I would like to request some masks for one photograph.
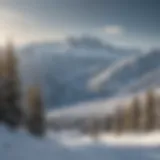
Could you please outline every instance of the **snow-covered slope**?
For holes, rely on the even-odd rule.
[[[95,118],[102,119],[106,117],[108,115],[114,113],[116,109],[120,107],[121,108],[130,107],[133,99],[136,97],[138,97],[141,101],[141,107],[143,107],[145,106],[146,98],[146,92],[144,91],[142,91],[138,93],[128,93],[126,96],[125,94],[113,97],[114,98],[104,99],[103,99],[82,103],[77,104],[69,107],[65,107],[61,109],[57,109],[48,112],[47,119],[48,123],[52,126],[52,122],[61,120],[63,121],[71,124],[73,122],[79,121],[83,122],[83,120],[85,120]],[[155,95],[158,98],[160,94],[160,86],[159,88],[157,87],[154,91]]]
[[[62,118],[65,117],[66,119],[70,117],[71,118],[73,118],[73,120],[80,118],[89,118],[93,116],[93,117],[95,116],[102,117],[111,112],[117,107],[121,104],[127,103],[130,99],[130,95],[128,98],[126,97],[107,99],[96,100],[88,102],[80,103],[69,107],[65,107],[61,109],[55,109],[54,111],[50,111],[48,114],[48,121],[51,121],[51,123],[53,119],[57,117],[60,118],[58,117]]]
[[[149,72],[136,81],[132,84],[124,88],[124,90],[122,89],[119,94],[119,95],[122,94],[120,95],[124,94],[133,93],[140,92],[151,89],[155,89],[159,87],[160,87],[160,69],[159,67]]]
[[[90,159],[95,160],[99,159],[100,160],[122,160],[126,159],[139,160],[158,160],[160,156],[159,151],[159,144],[157,140],[155,142],[154,140],[159,138],[158,134],[143,135],[141,138],[140,143],[136,143],[128,138],[132,137],[133,140],[138,138],[136,136],[128,136],[118,137],[111,135],[108,136],[106,135],[101,136],[95,143],[90,137],[76,133],[57,133],[59,134],[50,133],[49,136],[43,139],[39,139],[31,137],[30,135],[22,131],[18,131],[12,133],[2,126],[0,126],[0,159],[3,160],[12,160],[10,159],[17,160],[51,160],[55,159],[56,160],[88,160]]]
[[[133,85],[134,91],[135,92],[139,91],[140,88],[147,89],[149,85],[142,84],[144,86],[141,86],[141,82],[143,83],[145,80],[146,84],[148,83],[146,82],[150,83],[150,86],[157,84],[158,85],[159,78],[157,74],[159,72],[160,66],[159,60],[160,58],[160,51],[154,51],[147,54],[144,54],[135,58],[126,59],[121,61],[117,63],[112,64],[110,67],[103,71],[99,74],[89,81],[89,87],[96,91],[101,92],[112,93],[110,94],[114,95],[118,93],[121,94],[121,91],[123,91]],[[136,82],[138,87],[135,87],[134,85]],[[138,84],[139,82],[140,84],[139,86]],[[152,76],[152,81],[151,79]]]
[[[11,132],[4,127],[5,126],[0,126],[0,159],[3,160],[11,160],[9,159],[18,160],[26,160],[30,159],[31,160],[45,160],[43,159],[49,160],[54,158],[58,160],[59,159],[64,159],[62,158],[64,157],[60,158],[60,154],[57,153],[60,151],[58,144],[57,145],[51,142],[50,141],[50,140],[46,138],[41,140],[39,139],[37,139],[26,133],[22,131],[17,131]],[[64,154],[65,156],[65,152],[63,152]]]

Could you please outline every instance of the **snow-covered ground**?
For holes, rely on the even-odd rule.
[[[151,147],[151,146],[153,147],[160,146],[160,133],[159,131],[155,131],[151,133],[143,133],[135,134],[131,133],[118,135],[114,134],[116,135],[110,134],[101,134],[99,137],[99,141],[103,143],[105,143],[109,145],[116,146],[127,146],[129,147],[134,146]]]
[[[75,132],[70,133],[70,132],[57,133],[49,132],[47,137],[43,139],[34,138],[30,135],[24,131],[11,132],[7,130],[4,126],[0,126],[0,159],[3,160],[36,160],[90,160],[88,159],[95,160],[125,160],[123,159],[130,160],[159,160],[160,156],[158,144],[160,147],[160,140],[159,142],[160,137],[158,132],[149,135],[139,137],[135,136],[124,136],[120,138],[116,138],[112,135],[101,135],[98,139],[94,141],[88,136],[83,136],[79,133]],[[135,145],[129,145],[136,141],[136,142],[140,142]],[[151,145],[150,141],[154,142]],[[120,143],[122,145],[116,145]],[[139,145],[144,144],[146,145]]]

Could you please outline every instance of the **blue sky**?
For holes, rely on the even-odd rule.
[[[0,0],[0,31],[1,29],[0,38],[0,43],[3,44],[7,38],[14,37],[15,43],[19,45],[27,43],[34,41],[63,40],[69,36],[75,36],[89,35],[98,37],[104,40],[104,41],[118,45],[130,46],[134,46],[142,48],[150,48],[159,46],[160,36],[160,0]]]

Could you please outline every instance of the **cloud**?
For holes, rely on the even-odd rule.
[[[103,29],[103,30],[106,34],[113,35],[122,35],[124,33],[124,29],[120,26],[112,25],[114,26],[110,25],[112,26],[105,26]]]

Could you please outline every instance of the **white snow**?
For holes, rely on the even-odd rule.
[[[147,147],[160,146],[160,131],[153,131],[155,132],[147,133],[140,133],[136,134],[132,133],[125,134],[123,133],[119,135],[113,134],[106,134],[104,133],[99,136],[99,140],[103,143],[106,143],[107,145],[120,146],[140,146]]]
[[[115,136],[111,135],[101,135],[98,140],[94,141],[89,136],[85,136],[76,132],[71,133],[67,132],[59,133],[54,133],[50,131],[48,135],[45,138],[41,139],[33,137],[28,133],[21,130],[12,132],[7,129],[2,125],[0,128],[0,159],[3,160],[63,160],[90,160],[88,159],[95,160],[122,160],[126,159],[135,160],[158,160],[160,157],[159,149],[158,145],[160,145],[159,141],[160,137],[158,132],[148,135],[139,138],[135,136],[115,138]],[[123,144],[135,143],[134,141],[138,142],[138,138],[140,141],[138,145],[122,145]],[[141,143],[146,145],[139,145]],[[120,143],[121,145],[116,145]],[[132,138],[131,140],[128,138]]]
[[[146,91],[141,91],[143,92],[128,94],[127,96],[125,95],[119,95],[118,97],[114,97],[109,99],[101,99],[93,101],[81,103],[74,105],[65,107],[65,106],[61,109],[57,109],[49,111],[47,117],[48,121],[51,122],[52,120],[53,119],[59,117],[63,118],[64,117],[69,117],[74,119],[90,117],[101,117],[105,116],[110,113],[113,113],[117,107],[129,107],[134,97],[138,97],[141,100],[142,106],[143,107],[145,103],[146,95]],[[160,88],[157,87],[154,91],[155,95],[157,95],[157,99],[160,94]]]
[[[59,147],[60,148],[58,144],[56,146],[54,141],[54,143],[47,138],[42,139],[34,138],[28,134],[22,131],[14,132],[13,133],[8,130],[4,127],[0,127],[0,159],[3,160],[8,160],[12,159],[13,160],[33,160],[31,159],[36,160],[49,160],[53,158],[53,157],[59,159],[60,154],[58,152],[60,151]]]
[[[114,112],[117,107],[128,107],[132,100],[135,95],[133,94],[128,94],[128,96],[121,96],[108,99],[101,99],[93,101],[81,103],[67,107],[64,106],[62,109],[57,109],[48,112],[48,121],[50,121],[53,119],[51,118],[60,117],[72,117],[76,118],[89,117],[94,116],[92,117],[99,116],[97,117],[101,116],[101,117],[109,113],[110,113]],[[145,97],[144,93],[139,93],[139,97],[140,95],[144,102]]]
[[[94,143],[93,139],[90,136],[79,133],[81,132],[75,131],[71,130],[73,131],[62,131],[57,133],[51,132],[53,131],[49,132],[49,137],[54,140],[63,145],[70,148],[79,147],[88,146]]]
[[[94,138],[89,135],[82,134],[78,132],[74,131],[66,131],[58,132],[58,134],[57,135],[52,133],[50,136],[52,139],[57,140],[57,137],[59,137],[57,141],[65,146],[72,148],[77,147],[90,146],[94,144],[95,142],[106,146],[123,147],[155,147],[159,146],[160,148],[160,131],[158,130],[156,131],[155,131],[147,133],[124,133],[120,134],[112,133],[105,133],[105,132],[97,134],[97,137]]]
[[[121,69],[119,68],[123,68],[125,65],[130,64],[131,64],[138,58],[136,57],[137,58],[130,57],[132,58],[127,58],[114,63],[108,68],[103,71],[96,76],[88,82],[89,89],[90,88],[94,90],[97,90],[102,87],[104,87],[104,85],[108,79],[110,79],[111,76],[116,72],[118,72],[116,71]]]
[[[84,117],[100,115],[101,116],[114,110],[115,107],[117,107],[117,105],[122,104],[125,102],[123,98],[114,98],[107,100],[102,99],[89,102],[80,103],[69,107],[64,107],[61,109],[54,110],[49,112],[48,115],[48,119],[49,121],[53,119],[51,118],[58,117],[64,117],[66,116],[78,118],[79,117]],[[125,96],[125,100],[127,99]]]

